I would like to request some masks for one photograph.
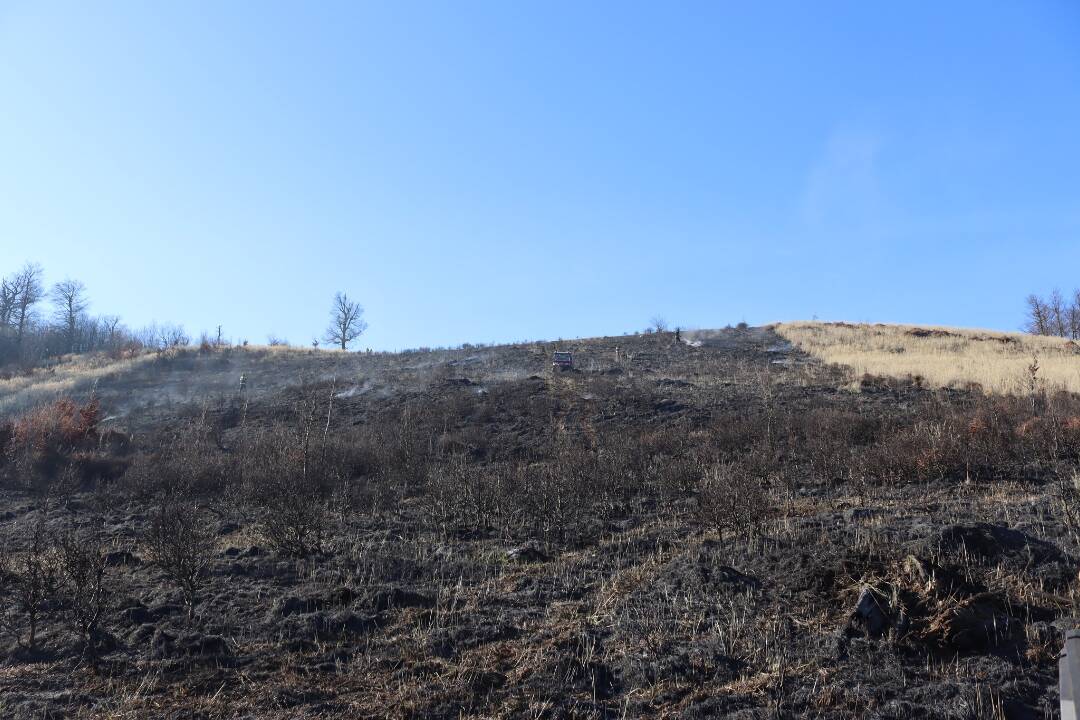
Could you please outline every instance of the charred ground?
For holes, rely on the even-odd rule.
[[[95,399],[49,403],[0,425],[3,541],[0,713],[7,717],[746,717],[1045,717],[1055,713],[1056,652],[1064,629],[1075,626],[1080,517],[1074,470],[1080,457],[1080,400],[1071,395],[1002,398],[850,374],[812,361],[765,328],[700,333],[677,345],[669,334],[390,355],[255,357],[242,350],[174,353],[142,363],[132,385],[121,373],[101,381]],[[549,354],[556,347],[575,350],[576,371],[552,373]],[[166,401],[144,402],[157,377],[185,390]],[[238,367],[248,376],[244,395],[230,389]],[[209,388],[198,379],[215,366],[221,377]]]

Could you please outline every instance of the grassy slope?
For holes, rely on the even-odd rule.
[[[1030,368],[1034,356],[1039,361],[1038,380],[1047,390],[1080,391],[1080,347],[1065,339],[981,330],[921,327],[902,325],[793,322],[776,325],[776,331],[804,351],[826,362],[849,366],[857,375],[868,374],[901,378],[920,376],[927,385],[935,387],[961,387],[974,382],[988,392],[1003,394],[1025,394],[1030,392]]]

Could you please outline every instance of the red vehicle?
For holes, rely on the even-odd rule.
[[[573,360],[572,353],[567,351],[556,351],[553,355],[552,366],[554,369],[565,370],[569,370],[573,369]]]

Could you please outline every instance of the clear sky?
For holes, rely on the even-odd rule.
[[[94,312],[118,313],[133,327],[155,320],[181,322],[192,334],[222,324],[227,337],[263,342],[269,332],[305,345],[324,328],[333,293],[343,289],[364,304],[371,330],[359,345],[383,348],[612,334],[642,328],[657,312],[683,327],[819,318],[1017,328],[1025,294],[1080,286],[1080,2],[529,2],[147,2],[0,0],[0,274],[31,260],[43,264],[49,282],[72,276],[87,283]]]

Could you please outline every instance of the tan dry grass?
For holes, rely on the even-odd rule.
[[[188,386],[179,395],[179,399],[190,400],[233,389],[242,371],[258,375],[261,390],[265,384],[278,387],[303,380],[306,369],[311,368],[314,374],[332,371],[340,365],[364,363],[364,355],[331,349],[317,349],[289,346],[248,345],[242,348],[224,348],[205,354],[192,347],[167,352],[143,351],[131,357],[116,358],[104,353],[63,356],[49,366],[35,369],[28,373],[0,379],[0,417],[13,415],[64,396],[82,396],[96,389],[105,394],[121,394],[123,398],[112,397],[111,410],[116,410],[123,400],[147,400],[156,397],[166,397],[180,379],[185,379]],[[191,360],[191,367],[173,373],[156,367],[157,361],[184,358]]]
[[[113,375],[128,372],[152,359],[152,355],[145,354],[123,359],[112,359],[102,354],[66,356],[58,363],[46,368],[38,368],[27,374],[0,380],[0,413],[24,408],[90,387],[97,381]]]
[[[1035,355],[1040,365],[1038,376],[1045,390],[1080,392],[1080,347],[1070,341],[1060,338],[981,330],[903,325],[792,322],[775,325],[776,332],[800,349],[825,362],[849,367],[859,376],[867,374],[900,378],[921,377],[925,384],[936,387],[962,387],[972,383],[980,385],[986,393],[1007,394],[1025,394],[1029,392],[1029,368]]]

